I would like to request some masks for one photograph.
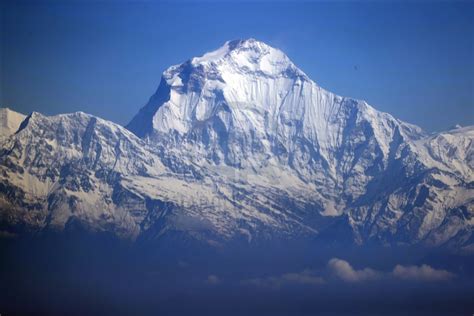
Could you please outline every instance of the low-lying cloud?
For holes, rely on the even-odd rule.
[[[369,268],[365,268],[358,270],[353,268],[350,263],[344,260],[336,258],[332,258],[328,263],[328,268],[335,276],[344,281],[349,282],[357,282],[375,280],[386,278],[393,278],[401,280],[424,281],[447,281],[453,279],[456,275],[446,270],[436,269],[426,264],[419,266],[414,265],[410,266],[396,265],[390,273],[386,273]]]
[[[396,265],[393,271],[392,275],[396,278],[404,280],[429,281],[446,281],[454,278],[456,275],[446,270],[439,269],[435,269],[428,265],[424,264],[420,266],[408,266]]]
[[[372,280],[380,279],[383,274],[379,272],[370,268],[366,268],[358,270],[354,269],[347,261],[340,259],[336,258],[332,258],[328,263],[328,268],[335,276],[344,281],[351,282],[356,282]]]
[[[328,261],[326,270],[321,270],[317,272],[314,270],[305,270],[301,272],[295,272],[287,273],[277,276],[272,276],[261,278],[248,279],[241,282],[241,284],[274,289],[279,289],[286,286],[293,285],[297,285],[312,286],[324,284],[332,279],[336,278],[344,282],[348,282],[353,283],[357,282],[380,281],[388,282],[395,280],[421,282],[444,281],[448,281],[457,276],[455,274],[446,270],[436,269],[426,264],[419,266],[414,265],[410,266],[405,266],[398,264],[390,271],[382,271],[367,267],[356,269],[347,261],[338,258],[333,258]]]

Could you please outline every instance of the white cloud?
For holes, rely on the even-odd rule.
[[[370,268],[355,269],[349,262],[338,258],[332,258],[327,262],[328,272],[344,282],[357,282],[383,280],[388,281],[394,278],[402,280],[431,281],[441,281],[450,280],[457,275],[445,270],[435,269],[425,264],[418,266],[408,266],[396,265],[392,271],[388,272],[384,272]],[[303,270],[305,271],[294,273],[286,273],[278,276],[274,276],[259,278],[248,279],[241,282],[242,284],[268,288],[273,289],[278,289],[284,286],[291,285],[303,285],[312,286],[325,284],[326,280],[322,276],[317,274],[312,270]],[[207,283],[211,283],[209,279]]]
[[[259,278],[251,279],[243,281],[243,284],[248,284],[257,286],[262,287],[266,287],[270,288],[277,289],[285,285],[293,284],[302,285],[319,285],[325,283],[323,278],[314,274],[311,270],[306,270],[296,273],[286,273],[282,275],[278,276],[273,276],[265,278]]]
[[[383,275],[377,271],[370,268],[366,268],[359,270],[354,269],[347,261],[340,259],[336,258],[332,258],[328,263],[328,267],[333,274],[339,278],[344,281],[351,282],[355,282],[380,279],[379,278]]]
[[[420,266],[410,266],[396,265],[391,273],[385,273],[369,268],[357,270],[352,267],[349,262],[338,258],[329,259],[328,266],[330,271],[341,280],[349,282],[355,282],[380,279],[383,277],[391,277],[403,280],[428,281],[444,281],[449,280],[455,277],[456,275],[446,270],[435,269],[428,265],[424,264]]]
[[[393,271],[392,274],[395,278],[406,280],[431,281],[444,281],[449,280],[455,277],[455,274],[448,271],[439,269],[435,269],[428,265],[424,264],[420,266],[408,266],[396,265]]]

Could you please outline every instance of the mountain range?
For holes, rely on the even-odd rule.
[[[176,236],[217,247],[236,241],[250,244],[277,239],[289,240],[326,238],[356,244],[447,246],[468,249],[474,249],[474,126],[456,128],[438,133],[430,133],[375,109],[364,101],[339,96],[324,89],[314,82],[281,51],[255,39],[229,41],[218,49],[165,70],[155,93],[126,127],[81,112],[49,116],[34,112],[27,116],[5,108],[0,110],[0,233],[4,236],[83,230],[90,232],[105,232],[124,239],[150,241]]]

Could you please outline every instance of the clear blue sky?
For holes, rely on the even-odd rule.
[[[0,76],[0,104],[25,113],[37,111],[47,114],[83,111],[123,124],[127,123],[157,88],[162,71],[170,66],[217,48],[230,39],[253,37],[285,51],[296,64],[321,86],[338,94],[363,99],[378,109],[429,130],[443,130],[454,124],[474,125],[474,2],[381,2],[302,2],[294,3],[276,2],[175,3],[91,1],[19,3],[15,1],[1,1]]]

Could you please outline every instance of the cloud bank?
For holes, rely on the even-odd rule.
[[[410,266],[405,266],[397,264],[392,271],[380,271],[367,267],[359,269],[355,269],[349,262],[338,258],[333,258],[328,261],[326,270],[323,270],[318,273],[313,270],[305,270],[301,272],[286,273],[278,276],[272,276],[261,278],[246,279],[240,284],[274,289],[278,289],[290,285],[300,285],[311,286],[320,285],[326,283],[326,279],[331,280],[331,277],[335,277],[341,281],[353,283],[357,282],[380,281],[389,282],[394,280],[423,282],[448,281],[456,277],[455,274],[446,270],[436,269],[426,264],[419,266],[414,265]],[[207,282],[213,283],[210,278]]]
[[[404,280],[431,281],[446,281],[454,278],[455,274],[445,270],[439,269],[435,269],[428,265],[424,264],[420,266],[408,266],[396,265],[393,271],[392,275],[396,278]]]
[[[386,273],[369,268],[357,270],[352,267],[348,261],[336,258],[332,258],[328,263],[328,268],[335,276],[344,281],[349,282],[357,282],[375,280],[383,278],[393,278],[402,280],[423,281],[447,281],[453,279],[456,275],[446,270],[436,269],[426,264],[419,266],[414,265],[410,266],[396,265],[392,272]]]
[[[380,279],[382,275],[381,273],[377,271],[370,268],[366,268],[359,270],[354,269],[347,261],[336,258],[331,258],[328,263],[328,268],[335,276],[344,281],[351,282],[358,282],[363,281]]]

